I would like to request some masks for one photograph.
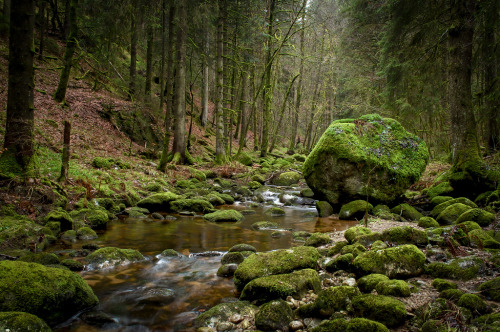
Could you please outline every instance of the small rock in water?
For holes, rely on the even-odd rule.
[[[298,320],[293,320],[295,321],[290,322],[289,326],[292,331],[296,331],[305,327],[302,321]]]
[[[161,213],[155,212],[154,213],[153,212],[151,216],[153,219],[162,220],[165,218],[160,214]]]
[[[207,257],[211,257],[222,256],[223,254],[222,252],[214,251],[209,251],[205,252],[197,253],[192,253],[193,256]]]
[[[100,246],[94,243],[90,243],[82,245],[82,249],[85,249],[94,251],[100,248]]]
[[[101,327],[107,324],[112,324],[117,322],[109,315],[101,311],[90,311],[82,314],[80,317],[84,322],[92,326]]]
[[[187,211],[181,211],[180,210],[179,215],[184,216],[195,216],[196,214],[195,212]]]

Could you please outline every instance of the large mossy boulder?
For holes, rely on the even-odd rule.
[[[420,138],[408,132],[395,120],[388,118],[383,118],[375,114],[369,114],[355,120],[351,119],[345,119],[334,121],[324,133],[304,163],[303,168],[303,175],[308,185],[314,192],[318,199],[325,200],[338,207],[353,200],[366,199],[368,194],[370,202],[384,203],[388,204],[393,202],[407,190],[409,186],[419,179],[426,166],[429,157],[426,145]]]
[[[64,231],[69,230],[73,228],[73,220],[69,214],[69,213],[63,210],[52,210],[54,211],[49,212],[45,218],[46,223],[53,222],[59,222],[60,224],[61,231]]]
[[[133,262],[140,261],[145,259],[143,255],[139,251],[132,249],[122,249],[114,247],[105,247],[99,249],[87,256],[85,260],[90,264],[99,266],[104,267],[108,267],[127,264]]]
[[[301,178],[301,176],[298,172],[292,171],[288,172],[281,173],[278,177],[277,177],[272,180],[273,185],[284,186],[289,186],[295,184],[297,184]]]
[[[214,212],[214,208],[212,204],[207,200],[194,198],[195,199],[181,199],[175,200],[170,202],[170,207],[171,211],[177,212],[181,212],[186,211],[190,212],[209,213]]]
[[[426,246],[429,242],[427,233],[421,230],[414,228],[410,226],[404,226],[402,227],[393,227],[385,230],[382,234],[382,239],[387,242],[395,244],[413,244],[419,246]]]
[[[399,215],[405,219],[412,221],[416,221],[420,219],[423,215],[419,212],[413,207],[408,204],[404,203],[396,206],[390,210],[393,213]]]
[[[355,316],[369,319],[377,321],[389,327],[395,327],[403,324],[407,316],[407,312],[404,304],[400,301],[391,297],[380,295],[366,294],[355,297],[352,302],[353,311]]]
[[[332,242],[332,240],[328,234],[324,233],[312,233],[306,240],[304,245],[306,246],[319,247],[325,245],[326,245]]]
[[[494,214],[478,208],[475,208],[468,210],[460,215],[458,219],[456,220],[456,224],[468,221],[472,221],[483,227],[489,226],[495,219],[495,215]]]
[[[371,234],[372,232],[369,228],[362,226],[355,226],[348,229],[344,232],[344,236],[349,243],[353,243],[357,241],[358,238],[362,236]]]
[[[275,300],[262,305],[260,309],[255,316],[255,324],[258,329],[264,331],[275,331],[277,330],[282,331],[287,328],[292,319],[292,310],[286,302],[282,300]]]
[[[450,225],[456,222],[459,217],[464,213],[467,211],[471,210],[471,207],[467,205],[460,203],[456,203],[447,207],[437,216],[436,221],[441,225]]]
[[[254,317],[257,311],[258,311],[258,307],[254,305],[247,301],[239,301],[235,302],[227,303],[222,303],[213,307],[200,315],[195,319],[195,326],[199,327],[214,326],[219,322],[223,322],[228,321],[231,316],[235,315],[239,315],[243,317]]]
[[[404,245],[375,251],[368,251],[356,257],[353,263],[354,268],[357,274],[361,275],[365,275],[374,273],[383,274],[391,278],[408,278],[418,276],[423,272],[426,258],[424,254],[414,245]]]
[[[227,210],[219,210],[212,213],[205,214],[203,218],[208,221],[213,222],[237,222],[242,220],[243,216],[240,212],[236,210],[229,209]]]
[[[362,295],[357,287],[345,286],[336,286],[334,287],[330,287],[319,292],[317,298],[313,304],[313,310],[314,314],[320,317],[329,317],[337,311],[344,310],[350,305],[353,298],[357,296]]]
[[[170,211],[170,202],[178,199],[179,197],[178,195],[171,192],[160,193],[154,194],[143,199],[138,202],[136,206],[149,210],[150,212],[154,212],[161,211],[166,212]]]
[[[321,290],[321,283],[319,275],[315,270],[309,269],[302,269],[304,270],[295,271],[291,273],[274,275],[258,278],[251,281],[243,288],[240,298],[242,300],[256,301],[257,303],[261,303],[276,299],[285,299],[289,296],[300,299],[310,290],[317,292]]]
[[[459,203],[466,205],[472,208],[477,208],[477,205],[473,202],[467,198],[463,197],[459,197],[454,199],[446,200],[439,204],[434,207],[431,212],[431,216],[435,218],[437,218],[441,212],[445,210],[448,207],[454,204]]]
[[[471,256],[467,257],[453,259],[446,262],[434,262],[427,265],[425,269],[426,273],[435,278],[443,278],[457,280],[469,280],[475,278],[478,274],[478,273],[484,269],[484,262],[480,258]]]
[[[317,261],[320,257],[317,249],[307,246],[301,246],[288,249],[284,249],[263,253],[252,254],[241,263],[235,273],[234,282],[238,290],[243,290],[244,286],[252,280],[258,278],[271,275],[284,274],[299,270],[308,268],[313,269],[317,269]]]
[[[318,212],[319,217],[327,217],[333,214],[334,211],[331,205],[326,201],[316,201],[315,206]]]
[[[371,213],[374,207],[370,203],[365,200],[356,200],[343,205],[340,210],[339,215],[339,219],[344,220],[360,220],[364,217],[365,213]]]
[[[45,321],[41,319],[34,315],[28,313],[22,312],[0,312],[0,331],[19,332],[31,331],[36,332],[50,332],[52,331]]]
[[[479,286],[479,290],[480,290],[482,294],[494,301],[500,302],[500,277],[496,277],[496,278],[490,280],[483,283]]]
[[[6,312],[13,311],[23,311],[37,316],[52,326],[62,322],[83,310],[88,309],[98,304],[98,300],[90,287],[80,276],[73,272],[63,269],[46,267],[40,264],[11,261],[0,261],[0,311]]]

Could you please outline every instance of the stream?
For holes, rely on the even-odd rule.
[[[240,210],[254,209],[255,214],[245,215],[244,220],[238,223],[221,223],[217,224],[204,221],[201,216],[183,216],[169,213],[169,219],[159,221],[148,218],[136,219],[132,218],[118,219],[110,222],[106,231],[96,240],[62,244],[53,248],[53,251],[66,252],[70,250],[80,250],[84,243],[95,243],[102,247],[107,246],[137,249],[148,259],[142,262],[106,269],[85,271],[80,274],[92,288],[100,301],[97,312],[104,312],[116,322],[105,324],[100,328],[86,324],[82,319],[76,317],[57,327],[55,331],[191,331],[193,320],[198,314],[221,302],[235,300],[233,280],[216,276],[222,255],[235,244],[242,243],[252,244],[258,251],[268,251],[303,244],[292,240],[292,231],[324,232],[341,231],[358,223],[354,221],[342,221],[329,218],[309,217],[307,213],[316,211],[313,205],[280,206],[286,211],[285,216],[271,217],[264,213],[273,204],[281,204],[272,191],[265,191],[266,204],[250,208],[250,202],[237,202],[233,205],[218,207]],[[275,230],[252,230],[250,226],[254,223],[263,220],[273,221],[280,225],[280,236],[270,236]],[[174,249],[184,255],[181,257],[163,257],[159,254],[166,249]],[[150,296],[158,291],[172,295],[159,297]]]

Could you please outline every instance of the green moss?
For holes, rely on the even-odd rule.
[[[94,209],[82,209],[75,212],[75,219],[78,219],[87,221],[93,229],[106,229],[108,221],[109,221],[109,217],[106,211]]]
[[[332,240],[328,234],[324,233],[312,233],[307,239],[304,245],[307,246],[317,247],[321,246],[326,245],[332,242]]]
[[[354,219],[359,220],[363,218],[366,212],[371,213],[373,209],[373,206],[365,200],[356,200],[343,205],[340,210],[339,215],[339,219],[344,220],[352,220]]]
[[[44,265],[59,264],[59,259],[56,254],[43,252],[41,253],[28,253],[25,255],[19,258],[19,261],[34,263],[36,263]]]
[[[237,159],[240,163],[246,166],[252,166],[253,164],[253,160],[251,156],[245,152],[242,152],[238,154]]]
[[[74,230],[68,230],[63,233],[62,232],[61,239],[66,241],[75,242],[77,237],[76,231]]]
[[[480,259],[476,257],[466,257],[464,258],[459,258],[453,259],[445,263],[443,262],[433,262],[426,266],[426,273],[430,275],[435,278],[444,278],[456,280],[469,280],[477,276],[478,272],[483,268],[484,262]]]
[[[463,294],[458,301],[458,305],[462,307],[464,307],[470,310],[473,314],[476,317],[490,312],[491,308],[478,296],[474,294]]]
[[[262,184],[256,181],[251,181],[248,183],[248,187],[252,190],[255,190],[261,188],[262,186]]]
[[[238,302],[222,303],[211,308],[197,317],[195,320],[195,326],[199,327],[204,326],[208,326],[212,325],[217,322],[228,321],[230,317],[236,314],[243,316],[254,317],[258,309],[259,308],[247,301],[236,301]]]
[[[352,269],[352,263],[354,259],[354,257],[352,253],[348,253],[344,255],[341,255],[332,259],[326,263],[325,268],[328,272],[335,272],[341,270],[347,271],[351,271]]]
[[[98,237],[95,231],[88,227],[82,227],[77,230],[77,235],[78,239],[85,240],[90,240],[97,239]]]
[[[474,209],[469,210],[460,215],[458,219],[457,218],[456,223],[461,223],[467,221],[473,221],[483,227],[489,226],[495,219],[495,215],[492,213],[483,210],[478,208],[474,208]]]
[[[234,281],[237,289],[242,290],[245,285],[252,280],[260,277],[277,274],[289,273],[295,270],[308,268],[315,269],[317,266],[317,261],[320,256],[317,250],[312,247],[300,246],[289,249],[276,250],[271,252],[254,254],[245,259],[239,266],[235,274]]]
[[[500,242],[497,241],[493,238],[485,231],[481,229],[477,229],[473,230],[468,233],[468,237],[472,246],[475,246],[480,248],[499,249],[500,249]]]
[[[363,275],[374,273],[384,274],[391,278],[407,278],[420,275],[423,271],[426,258],[424,254],[414,245],[401,245],[403,246],[394,247],[376,251],[368,251],[356,257],[353,263],[356,273]]]
[[[346,241],[338,241],[340,242],[336,242],[333,246],[329,248],[327,255],[329,257],[333,256],[341,252],[342,248],[347,245],[348,245],[348,242]]]
[[[137,204],[138,207],[145,208],[152,212],[163,211],[165,212],[170,211],[170,202],[179,199],[179,196],[171,192],[167,192],[161,193],[154,194],[150,196],[139,201]]]
[[[188,211],[192,212],[209,213],[213,212],[214,208],[212,204],[206,200],[200,199],[178,199],[170,202],[170,210],[175,212]]]
[[[152,183],[148,183],[144,188],[145,190],[149,192],[153,192],[157,193],[162,191],[163,189],[161,185],[159,183],[155,182],[150,182]]]
[[[188,167],[188,170],[190,174],[190,177],[193,178],[197,179],[198,181],[202,182],[206,181],[206,176],[203,172],[191,167]]]
[[[457,289],[457,284],[450,281],[445,280],[440,278],[437,278],[432,281],[432,285],[438,292],[442,292],[443,290],[452,289]]]
[[[90,264],[105,264],[109,266],[124,264],[132,262],[144,260],[144,257],[139,251],[131,249],[123,249],[112,247],[105,247],[99,249],[87,256],[85,260]]]
[[[500,302],[500,277],[496,277],[496,278],[490,280],[483,283],[479,286],[479,289],[483,295],[495,301]]]
[[[261,222],[256,222],[251,225],[251,229],[256,230],[276,229],[277,229],[279,225],[277,223],[268,221],[259,221]]]
[[[356,296],[361,294],[359,290],[355,287],[347,286],[337,286],[328,288],[318,293],[318,296],[314,303],[314,312],[319,316],[323,317],[327,317],[331,316],[334,312],[342,310],[346,310],[348,305],[351,304],[352,299]]]
[[[380,274],[370,274],[361,278],[357,281],[359,289],[363,292],[368,293],[375,289],[378,284],[383,281],[389,281],[390,279],[386,275]]]
[[[204,196],[204,199],[210,202],[213,206],[217,206],[224,205],[225,203],[225,201],[216,193],[211,193],[209,194]]]
[[[326,201],[316,201],[315,204],[315,206],[318,212],[319,217],[327,217],[333,214],[334,211],[333,210],[332,206]]]
[[[173,249],[165,249],[161,254],[161,256],[168,257],[179,257],[182,255],[178,253],[178,252]]]
[[[389,327],[395,327],[403,324],[406,318],[407,314],[405,306],[402,302],[391,297],[380,295],[367,294],[354,297],[352,302],[353,314],[358,317],[362,317],[377,321]]]
[[[473,321],[474,325],[475,325],[479,326],[481,331],[494,331],[496,332],[500,330],[500,312],[495,312],[495,313],[484,315],[477,318]]]
[[[436,207],[438,205],[447,201],[449,201],[453,199],[453,197],[449,196],[436,196],[431,199],[430,203],[432,207]]]
[[[382,219],[391,219],[391,217],[392,215],[388,206],[383,204],[379,204],[374,207],[372,212],[374,216],[378,217]]]
[[[39,264],[33,263],[6,261],[0,261],[0,311],[21,311],[33,314],[54,325],[68,319],[78,312],[92,307],[98,304],[98,300],[92,290],[80,276],[68,270],[49,268]]]
[[[346,332],[361,332],[359,331],[368,332],[389,332],[389,329],[384,325],[378,322],[371,320],[363,318],[354,318],[349,321],[347,327]]]
[[[448,181],[444,181],[434,185],[427,189],[427,195],[431,198],[441,196],[452,193],[453,192],[453,188]]]
[[[311,332],[345,332],[347,327],[347,323],[346,320],[342,319],[336,319],[334,320],[327,320],[323,321],[317,326],[312,329]]]
[[[65,259],[60,262],[60,264],[63,266],[68,268],[69,270],[77,272],[81,271],[84,269],[84,265],[80,262],[72,259]]]
[[[422,216],[423,215],[419,212],[413,207],[408,204],[404,203],[396,206],[390,210],[393,213],[399,215],[408,220],[413,221],[419,220]]]
[[[418,246],[426,246],[429,242],[426,232],[417,229],[410,226],[404,226],[402,227],[393,227],[389,229],[384,230],[382,234],[383,240],[396,244],[414,244]]]
[[[275,299],[286,299],[289,295],[300,300],[310,289],[318,293],[321,289],[321,283],[319,275],[315,270],[308,269],[301,270],[286,274],[280,274],[267,276],[254,279],[244,286],[241,295],[239,299],[255,301],[258,303],[263,303]]]
[[[411,293],[409,286],[405,281],[401,280],[385,280],[387,281],[382,281],[377,284],[376,288],[378,295],[383,295],[399,297],[410,297]]]
[[[465,212],[472,209],[471,208],[471,207],[467,205],[460,203],[456,203],[447,207],[437,216],[436,221],[441,225],[449,225],[455,223],[460,216]]]
[[[442,291],[441,291],[439,295],[439,297],[456,303],[459,299],[464,293],[463,291],[456,289],[446,289]]]
[[[48,325],[41,319],[34,315],[28,313],[22,312],[14,312],[0,312],[0,330],[4,331],[15,332],[35,331],[36,332],[50,332],[52,331]]]
[[[61,231],[69,230],[73,228],[73,220],[70,215],[66,211],[62,210],[54,210],[50,212],[49,212],[45,218],[44,218],[46,223],[49,222],[59,222],[61,227]]]
[[[301,176],[298,172],[290,171],[291,172],[286,172],[282,173],[276,178],[272,181],[274,185],[283,186],[289,186],[295,184],[297,184],[301,178]]]
[[[458,226],[462,229],[467,233],[468,233],[473,230],[480,229],[481,229],[481,226],[475,222],[471,221],[460,222],[462,223],[458,224]]]
[[[227,252],[221,259],[221,264],[240,264],[245,258],[241,252]]]
[[[444,202],[435,206],[431,212],[431,216],[435,218],[437,218],[441,212],[442,212],[448,207],[452,205],[457,203],[461,203],[466,205],[472,208],[477,208],[476,204],[470,200],[464,197],[460,197],[458,198],[444,201]]]
[[[277,207],[271,207],[265,211],[266,214],[272,216],[283,216],[285,215],[285,211],[281,208]]]
[[[285,301],[281,300],[276,300],[265,304],[262,306],[255,316],[255,324],[258,329],[265,331],[271,331],[282,330],[288,327],[288,325],[292,319],[292,310]]]
[[[38,240],[40,233],[42,227],[27,219],[28,218],[5,216],[0,218],[0,249],[14,248],[28,248],[31,240]]]
[[[205,214],[203,218],[208,221],[213,222],[237,222],[242,220],[243,219],[243,215],[238,211],[234,210],[219,210],[212,213]]]
[[[344,236],[349,243],[353,243],[356,241],[358,236],[365,235],[373,233],[372,232],[369,228],[361,226],[356,226],[348,229],[344,232]]]
[[[418,222],[418,226],[424,228],[426,228],[439,227],[439,223],[433,218],[431,217],[421,217]]]
[[[385,249],[389,246],[384,242],[380,240],[376,240],[378,241],[373,242],[371,246],[370,250],[375,251]]]
[[[247,244],[236,244],[230,248],[228,252],[256,252],[256,248],[254,246]]]
[[[341,251],[341,254],[344,255],[350,253],[352,254],[354,258],[361,254],[362,253],[367,251],[365,247],[360,243],[355,243],[355,244],[344,246]]]

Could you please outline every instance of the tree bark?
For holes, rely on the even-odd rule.
[[[4,140],[4,152],[0,154],[0,173],[9,172],[13,175],[22,175],[28,170],[33,154],[33,137],[34,115],[33,95],[34,81],[33,61],[34,53],[33,44],[35,17],[35,0],[16,0],[11,8],[10,22],[17,22],[10,26],[9,43],[9,64],[7,110],[6,128]]]
[[[58,178],[59,182],[66,182],[68,179],[69,162],[70,156],[70,143],[71,127],[71,123],[67,120],[65,120],[64,123],[63,147],[62,158],[61,171],[59,179]]]
[[[486,61],[484,71],[485,89],[484,93],[485,99],[485,107],[487,114],[487,142],[486,142],[490,152],[493,153],[500,149],[500,102],[499,104],[500,97],[498,89],[497,68],[498,64],[498,60],[495,55],[495,52],[491,50],[492,45],[496,45],[495,26],[499,8],[498,1],[493,1],[490,8],[485,8],[485,23],[483,47],[483,55]]]
[[[64,23],[64,27],[63,36],[64,40],[66,40],[70,37],[69,36],[71,29],[71,3],[70,5],[71,0],[66,0],[65,2]]]
[[[204,17],[205,28],[204,53],[202,56],[203,73],[202,92],[202,106],[201,125],[205,128],[207,124],[208,118],[208,112],[209,90],[209,67],[208,63],[209,47],[209,37],[208,20]]]
[[[39,46],[38,59],[41,60],[43,59],[44,43],[45,39],[45,35],[47,26],[47,22],[45,17],[47,1],[45,0],[40,0],[39,3],[39,17],[40,29],[39,33],[40,35],[39,42]]]
[[[11,3],[11,0],[4,0],[3,5],[3,14],[5,22],[8,26],[10,23]]]
[[[175,103],[175,113],[174,136],[174,159],[180,163],[184,163],[186,146],[185,127],[186,83],[186,43],[187,39],[186,10],[186,3],[183,1],[179,3],[178,11],[179,25],[177,32],[177,71],[175,79],[175,91],[174,95]]]
[[[131,11],[130,33],[131,35],[130,61],[129,74],[129,84],[128,99],[132,101],[135,94],[136,71],[137,59],[137,43],[138,35],[137,37],[136,16],[137,12],[136,9],[136,0],[132,0]]]
[[[164,96],[165,72],[165,54],[166,56],[165,47],[166,46],[165,39],[167,38],[166,31],[167,18],[166,17],[166,4],[167,0],[162,0],[161,19],[161,51],[160,74],[160,84],[159,107],[161,112],[163,111],[164,101]]]
[[[145,91],[145,95],[147,100],[150,101],[151,97],[151,93],[152,71],[153,49],[153,37],[154,37],[152,24],[151,26],[151,23],[148,27],[148,32],[146,62],[146,74]]]
[[[219,14],[217,24],[217,60],[216,83],[216,134],[216,151],[215,162],[219,164],[225,162],[226,160],[224,144],[224,118],[223,101],[224,97],[223,90],[224,79],[223,56],[223,41],[225,13],[225,0],[219,0],[218,4],[219,6]]]
[[[76,48],[78,27],[77,26],[77,18],[76,13],[78,2],[78,0],[71,0],[70,5],[70,22],[71,30],[67,41],[65,53],[64,58],[64,66],[62,71],[57,89],[54,96],[54,100],[58,102],[64,102],[70,75],[72,65],[73,55]]]

